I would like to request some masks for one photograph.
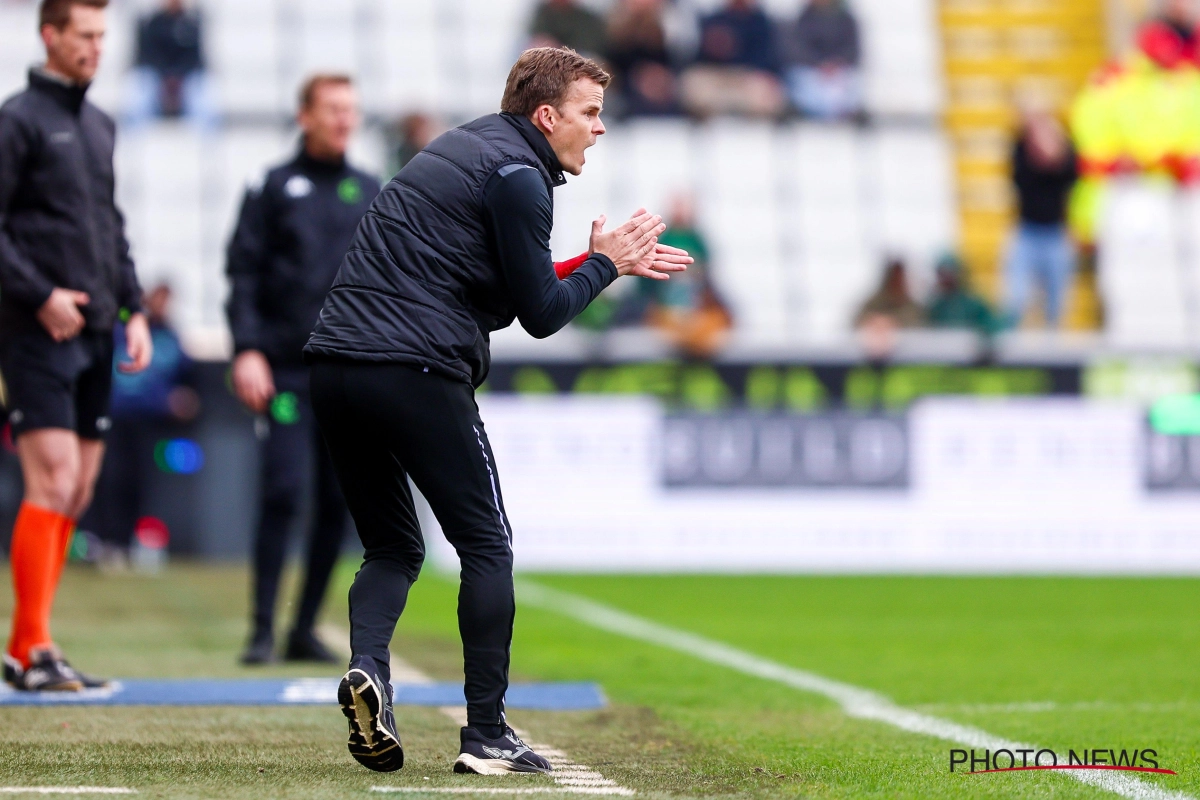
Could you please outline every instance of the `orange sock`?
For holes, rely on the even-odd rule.
[[[29,666],[29,652],[31,648],[49,646],[52,642],[49,629],[51,609],[58,575],[62,569],[64,529],[73,523],[64,515],[24,502],[20,507],[14,528],[10,552],[10,561],[13,579],[15,602],[8,653],[25,666]]]
[[[55,569],[52,594],[56,593],[65,565],[69,559],[70,547],[76,527],[76,520],[62,515],[58,535],[58,550],[59,558]]]

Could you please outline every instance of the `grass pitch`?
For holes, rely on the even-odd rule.
[[[799,668],[879,692],[909,708],[1063,752],[1070,748],[1153,748],[1175,776],[1143,776],[1143,782],[1200,798],[1200,581],[1181,579],[818,577],[663,577],[539,576],[539,582]],[[1060,774],[950,775],[948,743],[847,716],[827,699],[718,667],[683,654],[594,629],[554,612],[519,605],[513,660],[514,679],[598,681],[613,703],[602,712],[512,714],[514,723],[644,797],[1056,797],[1114,797]],[[554,788],[545,778],[467,779],[449,773],[458,740],[455,724],[435,709],[397,709],[409,764],[397,775],[375,775],[357,766],[344,751],[344,721],[336,708],[46,708],[0,707],[0,786],[125,786],[151,798],[369,798],[370,786]],[[83,569],[69,569],[56,611],[55,634],[79,667],[123,677],[323,676],[340,674],[340,669],[277,667],[249,670],[235,664],[246,630],[247,575],[239,568],[177,566],[160,578],[104,578]],[[392,650],[436,678],[460,679],[453,582],[430,571],[415,586]],[[344,626],[345,592],[354,566],[341,568],[327,617]],[[0,616],[6,617],[11,602],[5,577]]]

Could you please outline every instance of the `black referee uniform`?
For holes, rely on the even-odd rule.
[[[468,725],[490,738],[501,736],[514,611],[512,531],[505,512],[497,468],[473,394],[489,371],[489,334],[518,320],[533,336],[546,337],[563,327],[617,277],[616,267],[608,257],[596,253],[564,281],[556,277],[549,247],[553,219],[552,188],[565,182],[557,159],[545,136],[524,116],[490,115],[442,135],[414,159],[386,186],[361,223],[304,353],[312,364],[313,405],[365,549],[365,560],[350,592],[351,644],[355,656],[371,656],[387,681],[390,640],[426,553],[408,484],[409,476],[427,499],[462,563],[458,614],[464,653]]]
[[[253,349],[263,353],[270,364],[277,393],[267,413],[267,430],[261,446],[261,504],[254,551],[253,629],[247,660],[257,661],[270,656],[276,599],[291,526],[310,488],[304,484],[305,464],[312,463],[315,475],[314,518],[308,550],[306,577],[286,654],[291,658],[324,657],[312,630],[342,543],[347,520],[346,506],[316,425],[310,400],[308,370],[303,361],[303,348],[360,220],[379,192],[378,180],[340,160],[333,163],[314,159],[302,149],[292,160],[268,172],[261,184],[248,188],[227,254],[227,271],[233,288],[226,308],[237,354]]]
[[[87,86],[71,84],[36,67],[29,72],[28,88],[0,106],[0,366],[7,391],[6,404],[14,435],[37,429],[60,428],[75,431],[82,439],[102,439],[111,426],[109,415],[113,360],[113,327],[121,315],[140,311],[141,294],[124,231],[124,220],[114,201],[115,182],[113,164],[115,126],[112,119],[86,100]],[[87,292],[91,302],[79,308],[87,324],[78,337],[56,343],[35,316],[55,287]]]

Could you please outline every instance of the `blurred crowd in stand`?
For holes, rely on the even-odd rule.
[[[1200,186],[1200,45],[1195,0],[1164,0],[1154,5],[1155,13],[1139,27],[1131,50],[1100,68],[1061,116],[1044,107],[1028,107],[1021,111],[1011,154],[1011,177],[1017,217],[1002,260],[1003,283],[999,307],[994,309],[967,287],[965,274],[952,257],[939,264],[933,301],[923,306],[911,297],[903,263],[888,263],[878,289],[864,304],[854,322],[869,351],[887,351],[896,330],[927,326],[972,328],[986,335],[1027,324],[1028,313],[1037,299],[1046,327],[1060,328],[1078,262],[1095,263],[1105,193],[1113,178],[1140,176],[1186,188]]]
[[[1028,110],[1023,116],[1014,137],[1011,159],[1011,178],[1016,199],[1017,219],[1005,249],[1003,267],[1003,299],[996,308],[972,288],[962,259],[950,252],[942,256],[936,265],[933,292],[924,305],[912,297],[907,266],[902,259],[892,258],[885,265],[879,287],[861,306],[853,321],[867,352],[873,358],[885,358],[894,347],[897,330],[923,328],[973,330],[987,341],[1000,332],[1022,326],[1036,294],[1040,295],[1043,321],[1048,328],[1059,328],[1068,291],[1075,271],[1076,246],[1068,229],[1068,206],[1078,178],[1077,155],[1064,128],[1054,115],[1042,110]]]
[[[1060,328],[1080,254],[1093,254],[1104,188],[1115,175],[1146,174],[1190,185],[1200,182],[1200,48],[1193,0],[1162,0],[1138,32],[1133,50],[1101,68],[1063,115],[1046,108],[1023,108],[1013,138],[1010,170],[1017,217],[1001,261],[1002,286],[994,305],[971,287],[966,268],[953,253],[941,258],[929,296],[912,297],[907,266],[899,258],[887,261],[877,290],[863,302],[852,323],[872,343],[889,339],[880,332],[919,327],[967,328],[988,336],[1028,324],[1035,304],[1046,327]],[[764,119],[863,120],[862,39],[851,1],[806,0],[788,18],[768,14],[758,0],[728,0],[704,14],[682,0],[615,0],[603,6],[578,0],[538,0],[522,46],[566,46],[601,60],[614,75],[607,106],[612,117],[736,115]],[[128,75],[121,118],[130,126],[156,118],[183,118],[205,129],[220,121],[206,69],[203,17],[193,2],[164,0],[138,20],[136,58]],[[693,197],[681,192],[671,205],[668,238],[698,254],[698,264],[685,279],[656,284],[646,282],[620,298],[602,297],[578,322],[595,330],[641,323],[658,328],[684,354],[703,357],[719,351],[735,321],[713,285],[705,241],[696,228]],[[445,121],[415,109],[392,124],[389,173],[399,169],[447,127]]]
[[[617,0],[605,16],[575,0],[541,0],[530,23],[528,46],[566,46],[602,60],[615,75],[610,107],[620,116],[689,115],[699,118],[727,114],[776,119],[793,113],[816,119],[856,119],[863,115],[859,24],[843,0],[809,0],[794,18],[781,21],[768,16],[756,0],[730,0],[713,13],[698,16],[668,0]]]
[[[202,127],[211,127],[218,119],[205,64],[202,18],[196,10],[187,8],[182,0],[165,0],[159,8],[139,20],[135,61],[128,76],[123,121],[128,125],[137,126],[155,118],[184,118]]]

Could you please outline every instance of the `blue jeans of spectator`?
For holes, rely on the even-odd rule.
[[[1061,318],[1066,296],[1075,267],[1075,250],[1065,225],[1021,222],[1009,243],[1006,266],[1006,311],[1011,322],[1018,325],[1027,310],[1031,291],[1039,283],[1045,296],[1045,318],[1048,326],[1057,327]]]
[[[861,112],[863,103],[861,74],[854,68],[843,68],[829,70],[813,67],[796,66],[789,69],[786,76],[789,97],[795,108],[808,117],[828,120],[845,118]]]
[[[146,67],[139,67],[130,71],[127,81],[127,94],[124,115],[125,124],[137,126],[164,116],[162,101],[164,79],[156,70]],[[182,114],[184,118],[202,128],[212,128],[216,122],[216,111],[207,74],[202,71],[194,71],[183,78],[181,90]]]

